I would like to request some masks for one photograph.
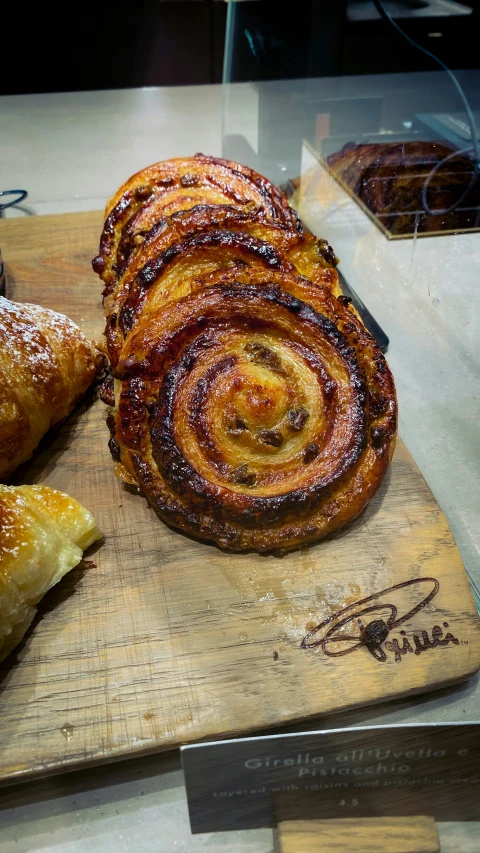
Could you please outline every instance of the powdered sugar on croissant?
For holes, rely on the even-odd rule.
[[[0,476],[3,480],[20,464],[30,457],[40,440],[50,427],[66,418],[93,380],[97,367],[97,354],[94,346],[74,323],[64,315],[36,305],[18,304],[0,296]]]

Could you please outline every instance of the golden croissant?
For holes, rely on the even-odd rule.
[[[4,479],[20,464],[30,457],[40,440],[50,427],[64,419],[70,412],[92,382],[97,368],[97,354],[94,347],[73,322],[63,315],[36,305],[19,304],[0,297],[0,478]]]
[[[21,639],[35,616],[36,606],[45,593],[82,560],[84,550],[102,536],[93,517],[77,500],[46,486],[12,486],[0,485],[0,660],[4,659]]]

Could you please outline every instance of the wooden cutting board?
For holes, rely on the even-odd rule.
[[[357,818],[312,820],[293,820],[280,822],[274,832],[275,846],[275,853],[440,853],[440,841],[435,821],[430,816],[411,816],[405,817]]]
[[[463,565],[444,517],[403,443],[399,440],[389,476],[363,516],[340,535],[280,559],[272,556],[228,554],[165,527],[144,498],[115,479],[108,449],[104,405],[91,394],[57,433],[47,436],[35,458],[17,471],[16,482],[43,482],[72,494],[94,512],[105,538],[86,555],[95,566],[79,565],[43,600],[38,617],[22,644],[0,667],[0,781],[156,750],[170,749],[186,742],[250,733],[365,704],[436,688],[470,677],[480,666],[479,622]],[[103,325],[99,282],[90,269],[102,221],[100,212],[3,221],[0,225],[0,244],[7,267],[8,296],[21,301],[33,301],[69,314],[90,336],[100,336]],[[333,637],[359,631],[357,615],[365,622],[391,617],[394,607],[403,623],[391,628],[387,642],[376,648]],[[329,617],[333,619],[311,637],[316,647],[302,648],[302,640]],[[342,629],[335,614],[346,607],[350,622]]]

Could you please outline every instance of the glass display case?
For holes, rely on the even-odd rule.
[[[388,61],[380,74],[336,74],[342,63],[325,68],[325,75],[291,79],[287,68],[281,81],[268,79],[269,53],[278,51],[263,3],[232,3],[229,8],[223,101],[223,155],[254,167],[285,189],[306,227],[330,242],[340,260],[339,270],[347,292],[364,305],[389,338],[388,359],[394,373],[399,397],[400,433],[448,519],[478,598],[480,579],[480,553],[478,441],[475,428],[480,413],[474,389],[480,372],[478,342],[476,271],[480,255],[480,189],[479,174],[480,72],[475,67],[452,72],[425,55],[424,38],[416,53],[429,70],[388,73]],[[406,3],[403,9],[392,9],[396,19],[378,21],[395,44],[395,55],[416,56],[408,26],[403,37],[398,25],[411,23]],[[317,30],[308,28],[301,46],[282,35],[282,53],[293,52],[292,69],[301,52],[322,50]],[[372,3],[348,3],[347,21],[351,23],[379,15]],[[260,44],[267,44],[257,64],[259,80],[236,83],[244,71],[247,48],[253,63]],[[450,4],[454,20],[471,20],[472,8],[459,4]],[[451,26],[451,19],[433,7],[437,27]],[[432,32],[427,47],[441,46],[441,32]],[[337,41],[349,42],[341,28],[334,28]],[[322,38],[332,37],[332,23],[322,31]]]
[[[301,33],[269,15],[268,4],[229,4],[224,75],[223,154],[256,168],[285,190],[306,228],[330,243],[339,259],[338,269],[343,289],[384,351],[395,378],[399,405],[399,437],[407,447],[446,516],[468,574],[476,605],[480,607],[479,443],[476,426],[480,413],[476,391],[480,375],[477,271],[480,258],[480,76],[470,35],[463,37],[464,57],[456,55],[452,43],[455,30],[478,32],[478,8],[472,4],[386,3],[298,4],[298,17],[304,25]],[[400,715],[393,705],[384,715],[364,709],[361,721],[404,722],[480,719],[479,682],[474,678],[466,692],[453,692],[447,705],[442,696],[412,700]],[[479,825],[470,827],[472,843]]]

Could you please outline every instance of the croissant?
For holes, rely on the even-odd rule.
[[[233,269],[237,279],[248,281],[254,271],[262,270],[264,276],[273,270],[302,274],[340,296],[341,292],[335,267],[337,260],[328,242],[268,219],[262,211],[246,212],[228,205],[199,205],[189,210],[180,212],[160,221],[143,243],[132,253],[125,273],[105,297],[104,304],[107,315],[106,335],[111,364],[115,367],[123,341],[140,317],[171,300],[176,299],[209,283],[217,270]]]
[[[297,215],[284,196],[271,182],[251,169],[223,159],[198,154],[193,157],[177,158],[155,164],[140,171],[123,184],[107,205],[105,223],[100,242],[99,254],[93,261],[94,268],[106,284],[107,292],[124,270],[130,255],[138,240],[147,235],[160,219],[180,210],[188,209],[199,204],[232,204],[246,208],[261,208],[268,217],[281,223],[293,230],[301,230],[301,225]]]
[[[93,517],[81,504],[67,495],[46,486],[23,486],[13,487],[0,485],[0,661],[6,657],[22,638],[35,616],[36,606],[45,593],[82,560],[83,551],[101,536]]]
[[[39,306],[14,303],[0,296],[0,477],[5,478],[20,464],[29,458],[42,437],[50,427],[66,417],[93,380],[97,366],[97,355],[94,347],[75,324],[65,316]]]
[[[117,406],[110,417],[112,455],[146,494],[161,517],[170,525],[233,550],[287,550],[335,531],[360,513],[381,484],[394,449],[397,415],[394,382],[382,353],[344,298],[299,276],[275,268],[272,276],[256,269],[249,282],[231,281],[232,271],[215,271],[215,283],[142,314],[124,344],[115,374]]]

